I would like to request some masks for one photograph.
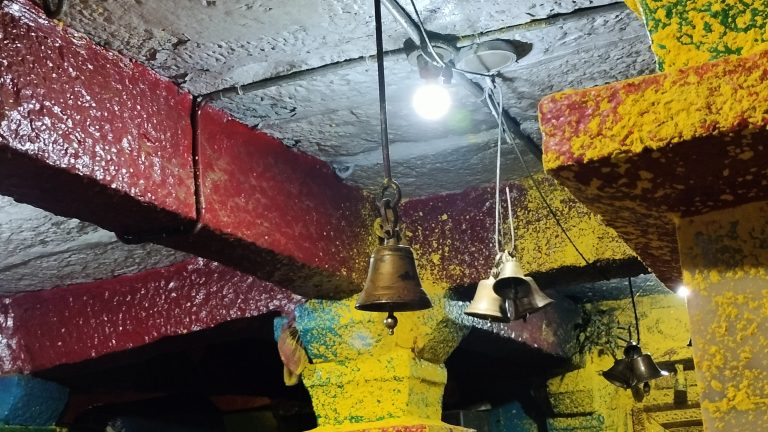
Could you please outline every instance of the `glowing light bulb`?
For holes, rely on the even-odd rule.
[[[452,103],[450,94],[446,88],[439,84],[431,84],[421,85],[415,92],[412,98],[412,105],[417,114],[423,118],[429,120],[436,120],[444,116],[449,110]]]
[[[689,289],[686,287],[681,285],[676,291],[677,295],[683,298],[687,298],[690,293]]]

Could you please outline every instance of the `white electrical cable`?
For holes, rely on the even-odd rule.
[[[500,202],[499,204],[500,186],[501,148],[502,140],[502,124],[499,120],[498,125],[497,150],[496,165],[495,203],[495,243],[497,254],[501,252],[499,247],[500,217]],[[486,99],[490,102],[490,98],[488,97],[490,88],[486,87]]]
[[[510,193],[508,185],[506,188],[506,193],[508,209],[508,214],[510,230],[510,253],[515,257],[515,236],[513,220],[512,211],[512,207]]]

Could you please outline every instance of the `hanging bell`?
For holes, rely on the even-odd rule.
[[[522,289],[526,292],[530,290],[530,281],[525,276],[521,266],[517,260],[505,252],[501,259],[501,265],[499,269],[499,274],[497,279],[493,285],[494,292],[501,297],[509,300],[514,298],[517,292]]]
[[[641,355],[638,357],[631,360],[630,361],[634,377],[639,382],[646,382],[663,377],[668,375],[668,372],[661,370],[656,364],[652,358],[651,355],[646,353]]]
[[[431,302],[421,286],[417,272],[413,253],[410,247],[398,244],[390,239],[387,244],[378,246],[370,257],[369,270],[364,288],[357,300],[356,309],[364,311],[377,312],[401,312],[423,310],[432,307]]]
[[[493,286],[495,280],[492,276],[488,278],[481,280],[478,284],[474,298],[470,304],[464,312],[466,315],[485,320],[497,322],[510,322],[507,306],[507,301],[494,293]]]
[[[623,358],[615,361],[613,366],[607,370],[602,372],[602,376],[612,384],[624,389],[629,389],[638,383],[633,376],[630,360]]]
[[[524,318],[530,314],[534,313],[554,301],[544,293],[541,290],[533,279],[529,277],[524,277],[523,279],[528,283],[519,286],[516,293],[511,300],[513,320],[518,320]]]
[[[624,349],[624,358],[615,361],[613,366],[608,370],[602,373],[603,377],[613,384],[622,388],[627,389],[640,384],[669,375],[668,372],[659,369],[649,354],[643,354],[641,348],[635,343],[630,341]]]

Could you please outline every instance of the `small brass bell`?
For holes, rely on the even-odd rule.
[[[512,299],[522,287],[526,292],[530,290],[530,281],[525,276],[521,266],[517,260],[505,252],[501,258],[501,265],[499,269],[499,274],[493,286],[494,292],[501,297],[507,299]]]
[[[492,277],[479,281],[473,300],[464,312],[466,315],[485,320],[497,322],[510,322],[507,306],[507,301],[496,294],[493,289],[493,285],[496,280]]]
[[[414,256],[411,247],[397,244],[396,240],[392,239],[384,245],[378,246],[370,257],[369,270],[364,288],[357,300],[356,309],[364,311],[377,312],[402,312],[423,310],[431,308],[432,304],[427,295],[422,288],[417,272]]]
[[[519,286],[516,293],[510,301],[512,306],[513,320],[519,320],[537,311],[555,301],[544,294],[533,279],[529,277],[524,277],[528,284]]]

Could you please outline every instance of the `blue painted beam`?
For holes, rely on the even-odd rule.
[[[64,387],[54,383],[25,375],[11,375],[0,377],[0,425],[23,426],[50,426],[56,422],[68,399],[68,390]]]

